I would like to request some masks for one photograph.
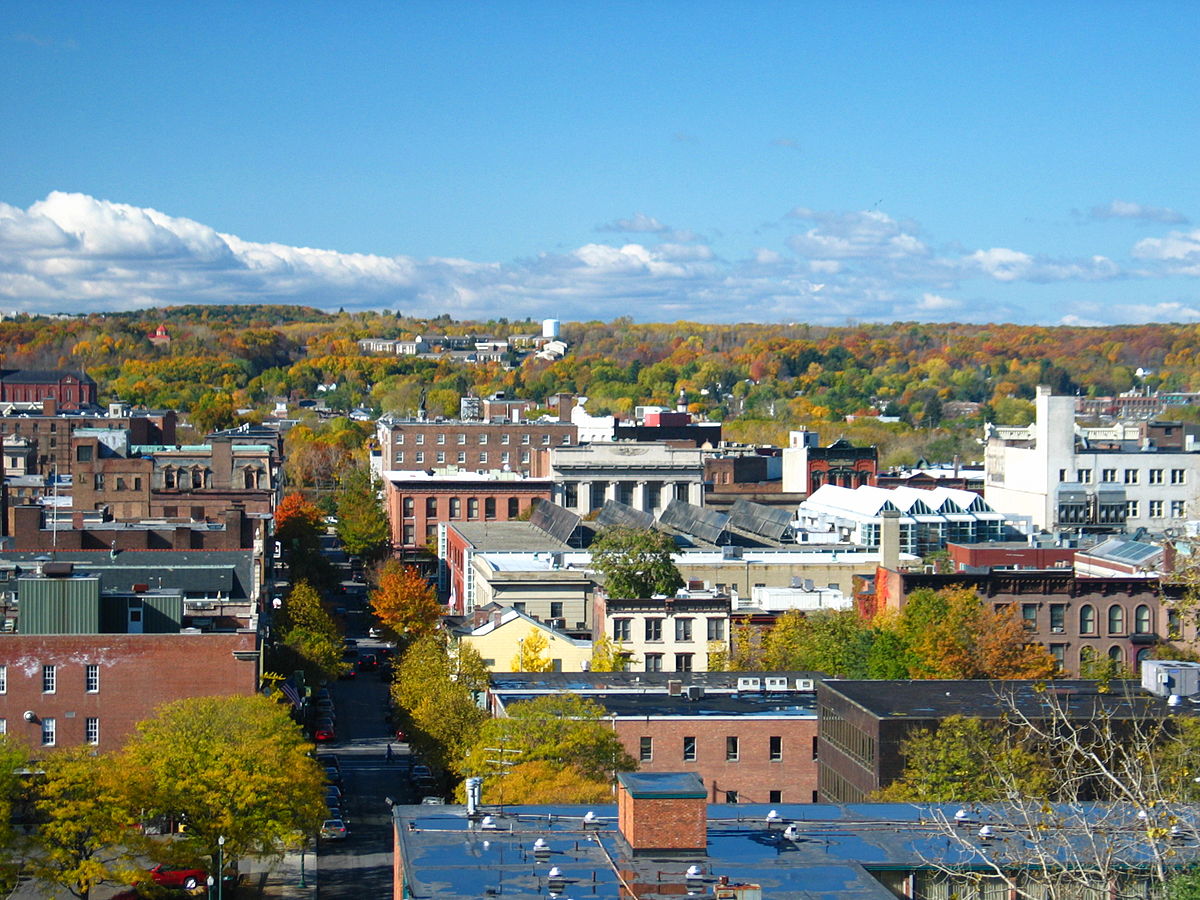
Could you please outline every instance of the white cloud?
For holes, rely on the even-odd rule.
[[[597,231],[606,232],[629,233],[662,233],[670,231],[669,227],[653,217],[640,212],[629,218],[620,219],[597,226]]]
[[[1089,218],[1096,220],[1104,220],[1118,218],[1130,219],[1165,224],[1186,224],[1188,220],[1184,215],[1173,209],[1146,205],[1128,201],[1114,200],[1105,205],[1093,207],[1089,212]]]
[[[612,224],[645,236],[636,240],[592,241],[568,250],[500,263],[462,259],[372,255],[249,241],[189,219],[80,194],[54,193],[24,210],[0,202],[0,308],[48,312],[139,308],[172,303],[298,302],[323,308],[396,308],[415,314],[485,317],[494,315],[605,319],[629,313],[644,321],[684,318],[706,321],[805,321],[828,324],[909,319],[984,321],[1048,321],[1048,309],[1025,302],[1027,284],[1128,278],[1131,284],[1200,266],[1200,230],[1141,241],[1134,249],[1146,272],[1128,272],[1107,256],[1061,259],[1005,247],[965,250],[930,247],[916,224],[877,211],[823,212],[797,206],[780,224],[797,232],[736,260],[724,257],[714,243],[641,213]],[[1156,316],[1193,320],[1190,306],[1137,305],[1134,297],[1128,306],[1092,310],[1071,306],[1052,313],[1105,321],[1126,321]]]

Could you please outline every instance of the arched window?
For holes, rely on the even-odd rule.
[[[1119,634],[1124,632],[1124,610],[1120,605],[1114,604],[1108,609],[1108,632],[1111,634]]]
[[[173,489],[175,486],[175,470],[169,466],[163,469],[164,488]]]
[[[1095,648],[1091,646],[1084,646],[1079,653],[1079,670],[1081,677],[1087,677],[1092,674],[1098,655]]]
[[[1139,673],[1143,662],[1151,658],[1153,652],[1152,648],[1145,647],[1137,651],[1136,657],[1136,661]]]
[[[1080,608],[1079,615],[1079,630],[1080,634],[1096,634],[1096,619],[1095,608],[1089,604],[1085,604]]]
[[[1108,650],[1108,655],[1111,660],[1119,665],[1124,665],[1124,650],[1118,645],[1114,645]]]
[[[198,467],[192,470],[191,475],[191,487],[194,489],[203,489],[203,470]]]
[[[1151,632],[1151,612],[1148,605],[1143,604],[1136,606],[1134,628],[1136,633],[1141,634],[1147,634]]]

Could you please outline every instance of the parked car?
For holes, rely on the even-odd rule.
[[[362,671],[370,671],[378,668],[378,659],[375,654],[371,653],[362,656],[358,661],[358,668]]]
[[[328,724],[318,724],[314,730],[314,740],[321,743],[331,742],[336,740],[336,733],[331,722]]]
[[[340,819],[327,819],[322,824],[319,831],[320,837],[327,840],[343,840],[347,838],[350,830],[344,820]]]
[[[413,780],[419,783],[434,783],[434,778],[430,768],[426,765],[414,765],[411,771],[411,775]]]
[[[191,890],[206,882],[207,874],[206,870],[195,868],[180,868],[168,866],[164,864],[157,864],[148,870],[152,879],[155,883],[164,887]]]
[[[315,754],[315,758],[318,763],[327,768],[331,767],[337,770],[340,776],[340,760],[337,754],[329,752],[319,752]]]

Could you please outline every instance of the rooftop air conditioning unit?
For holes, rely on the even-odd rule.
[[[799,678],[795,680],[796,689],[800,691],[811,691],[815,689],[814,679]]]
[[[737,681],[737,687],[739,691],[758,691],[761,687],[761,680],[756,677],[739,677]]]
[[[789,686],[788,678],[784,677],[774,676],[770,676],[765,679],[766,689],[780,691],[787,690]]]
[[[683,682],[680,680],[672,679],[667,681],[668,694],[671,696],[680,696],[683,689]]]
[[[705,693],[705,690],[703,686],[695,685],[688,685],[684,694],[689,701],[696,701],[702,699]]]

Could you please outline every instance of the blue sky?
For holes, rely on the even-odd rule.
[[[25,3],[8,0],[0,15],[0,310],[120,309],[191,302],[300,302],[328,308],[385,308],[432,315],[724,321],[1003,321],[1053,323],[1200,321],[1200,192],[1196,156],[1200,126],[1200,16],[1191,3],[703,3]]]

